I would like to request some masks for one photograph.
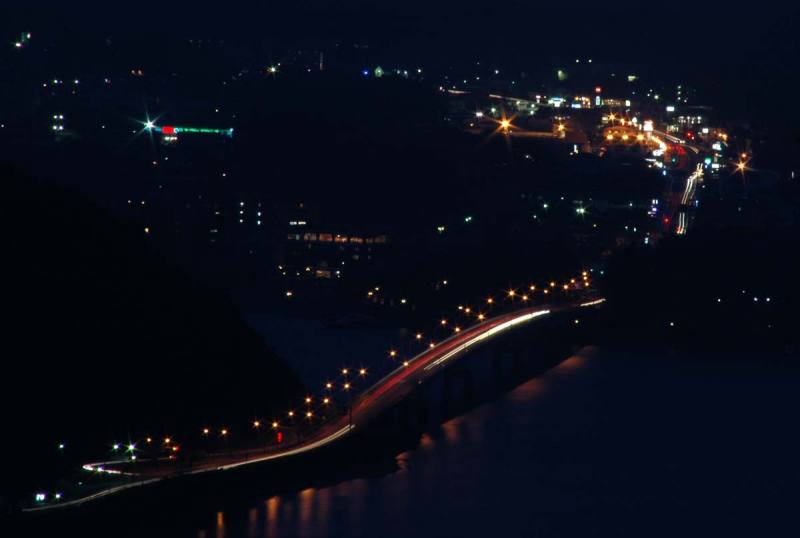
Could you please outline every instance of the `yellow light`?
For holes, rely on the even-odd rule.
[[[210,432],[208,428],[204,428],[202,431],[203,435],[208,435]],[[149,440],[148,441],[149,443]]]
[[[435,347],[435,343],[431,342],[429,345],[429,348],[433,348]]]
[[[278,428],[279,425],[278,422],[273,422],[272,425],[273,428]]]
[[[555,281],[551,281],[550,284],[549,284],[551,288],[556,286],[556,282]]]
[[[457,325],[454,329],[456,333],[460,332],[461,330]]]
[[[576,282],[576,279],[572,278],[571,280],[570,278],[570,283],[573,284],[577,283]]]
[[[547,289],[543,290],[543,292],[544,294],[548,294],[550,292],[548,291],[550,290]]]
[[[171,440],[171,438],[167,437],[164,439],[164,443],[166,444],[170,444]]]
[[[311,403],[312,399],[310,397],[306,397],[305,400],[306,403],[309,404]]]
[[[614,137],[613,134],[608,134],[606,137],[606,139],[610,141],[611,139],[612,141]]]
[[[564,284],[563,287],[564,290],[568,290],[569,289],[569,285],[568,284]]]
[[[564,131],[565,129],[565,128],[564,124],[559,124],[557,129],[559,130],[557,131]]]
[[[329,382],[325,384],[327,389],[332,389],[333,384]]]
[[[307,412],[306,416],[308,417],[306,418],[311,418],[312,416],[312,412],[308,411],[310,412]]]
[[[289,410],[288,415],[290,418],[294,416],[294,412],[293,411],[290,411]]]
[[[487,299],[487,303],[489,304],[493,304],[493,299],[494,298],[490,297]]]
[[[362,376],[366,375],[366,369],[362,368],[359,370],[359,374]]]
[[[447,324],[447,323],[446,319],[442,319],[440,323],[443,326]]]
[[[259,428],[260,426],[260,421],[256,420],[253,422],[253,426],[256,428]]]
[[[326,398],[323,399],[323,403],[327,405],[328,404],[329,404],[330,399],[326,397]]]
[[[147,436],[146,441],[148,444],[152,442],[152,438],[148,437]]]
[[[508,130],[511,124],[512,123],[508,120],[506,119],[503,119],[500,123],[502,128]]]
[[[396,357],[397,355],[397,351],[395,350],[390,350],[389,355],[392,357]]]
[[[409,366],[409,362],[408,361],[404,361],[403,364],[404,367],[408,367]]]
[[[423,336],[422,333],[417,333],[415,337],[417,340],[421,340]]]
[[[465,313],[470,313],[471,311],[472,310],[468,307],[467,306],[464,310]]]
[[[627,141],[629,137],[628,136],[627,134],[623,134],[622,136],[622,140],[623,140]]]
[[[221,435],[225,436],[226,434],[227,436],[228,430],[226,429],[222,429],[221,431]]]
[[[477,316],[480,321],[481,319],[481,321],[485,319],[485,316],[482,314],[480,314]]]
[[[343,368],[342,370],[342,374],[345,375],[349,374],[348,373],[348,369],[347,368]]]
[[[522,298],[523,301],[527,301],[528,299],[528,295],[523,295]]]
[[[509,290],[508,293],[509,297],[514,297],[516,293],[515,290]]]
[[[536,289],[535,285],[530,285],[530,288],[529,286],[530,291],[535,291]]]
[[[637,140],[641,141],[644,140],[644,135],[640,134],[638,135],[637,136]]]
[[[350,383],[348,382],[343,385],[343,387],[345,390],[349,390],[350,388]]]

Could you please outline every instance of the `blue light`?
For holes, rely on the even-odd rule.
[[[367,69],[363,69],[361,73],[362,73],[362,75],[366,77],[369,76],[369,70]]]

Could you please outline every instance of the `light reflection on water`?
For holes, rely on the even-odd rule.
[[[199,538],[367,536],[391,537],[538,536],[558,537],[684,535],[766,536],[786,535],[785,528],[796,528],[796,493],[800,480],[796,457],[800,450],[800,433],[793,426],[800,403],[800,364],[654,358],[643,356],[602,356],[569,360],[501,397],[445,424],[422,437],[418,446],[396,456],[398,471],[380,476],[354,479],[229,508],[225,514],[210,512],[206,530],[191,534]],[[729,514],[752,514],[757,526],[748,528]],[[784,524],[783,532],[766,532],[765,525]]]
[[[510,407],[527,404],[545,394],[546,379],[536,378],[518,387],[499,401],[486,404],[465,415],[444,423],[439,430],[421,435],[418,446],[396,456],[397,471],[388,475],[369,479],[359,478],[320,488],[308,488],[296,493],[272,496],[259,506],[250,508],[241,514],[246,523],[246,536],[254,538],[269,538],[287,536],[369,536],[379,533],[385,536],[406,535],[414,530],[414,519],[420,511],[429,512],[432,505],[446,499],[458,491],[469,491],[471,470],[481,466],[484,452],[480,447],[485,441],[487,425],[496,423],[498,417],[508,412]],[[217,514],[217,538],[225,538],[224,516],[221,512]],[[562,371],[569,372],[585,363],[570,359]],[[470,454],[459,453],[459,447],[471,447]]]

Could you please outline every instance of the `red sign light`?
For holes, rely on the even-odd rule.
[[[163,126],[162,129],[162,134],[166,134],[171,135],[175,134],[175,127],[173,126]]]

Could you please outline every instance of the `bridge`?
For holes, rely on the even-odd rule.
[[[536,320],[562,313],[575,312],[597,306],[605,302],[604,297],[560,305],[545,305],[520,309],[497,316],[460,331],[449,338],[411,358],[372,385],[351,402],[348,413],[323,424],[304,439],[288,445],[277,445],[258,451],[241,451],[212,455],[188,469],[154,464],[142,471],[141,465],[148,462],[138,462],[135,466],[128,460],[115,460],[83,464],[84,470],[120,479],[92,493],[79,497],[26,508],[24,512],[36,512],[78,506],[128,490],[147,486],[178,477],[214,473],[286,459],[303,454],[315,452],[338,443],[364,429],[388,410],[398,405],[418,387],[483,343],[489,342],[513,330],[527,326]]]

